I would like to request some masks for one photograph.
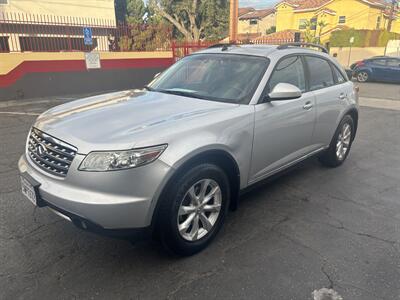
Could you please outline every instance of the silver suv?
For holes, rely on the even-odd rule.
[[[39,207],[46,207],[83,229],[107,234],[128,236],[152,233],[169,250],[179,255],[191,255],[205,248],[217,234],[223,223],[228,210],[236,208],[240,191],[317,153],[322,164],[332,167],[340,166],[348,155],[357,130],[358,116],[357,91],[340,65],[326,53],[292,44],[279,46],[236,46],[232,45],[216,46],[183,58],[153,80],[145,89],[112,93],[74,101],[51,109],[40,116],[31,129],[27,140],[26,149],[19,162],[23,194]]]

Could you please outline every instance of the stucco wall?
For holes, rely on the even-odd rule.
[[[355,47],[352,48],[350,54],[350,47],[334,47],[330,48],[330,55],[337,54],[337,59],[341,65],[348,67],[350,60],[350,64],[363,59],[369,58],[373,56],[384,55],[385,53],[385,47],[367,47],[363,48]],[[399,55],[400,53],[397,53],[398,50],[394,48],[388,48],[385,55],[394,56]],[[349,53],[351,58],[349,60]]]

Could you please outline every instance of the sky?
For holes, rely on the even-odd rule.
[[[248,7],[248,6],[256,8],[263,8],[272,7],[279,1],[277,0],[239,0],[239,6],[242,7]]]

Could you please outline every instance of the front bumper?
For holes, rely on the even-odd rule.
[[[85,225],[100,230],[127,230],[150,227],[157,200],[171,172],[171,168],[160,159],[146,166],[119,171],[103,172],[89,172],[79,171],[78,167],[83,159],[84,155],[76,155],[65,178],[57,178],[36,167],[25,154],[19,159],[18,166],[20,173],[24,173],[40,184],[38,191],[43,204],[66,216],[78,226],[84,229]]]

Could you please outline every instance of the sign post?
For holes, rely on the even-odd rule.
[[[349,42],[350,46],[349,51],[348,62],[348,66],[350,66],[350,62],[351,54],[352,46],[354,42],[354,36],[352,36],[351,38],[350,36]]]

